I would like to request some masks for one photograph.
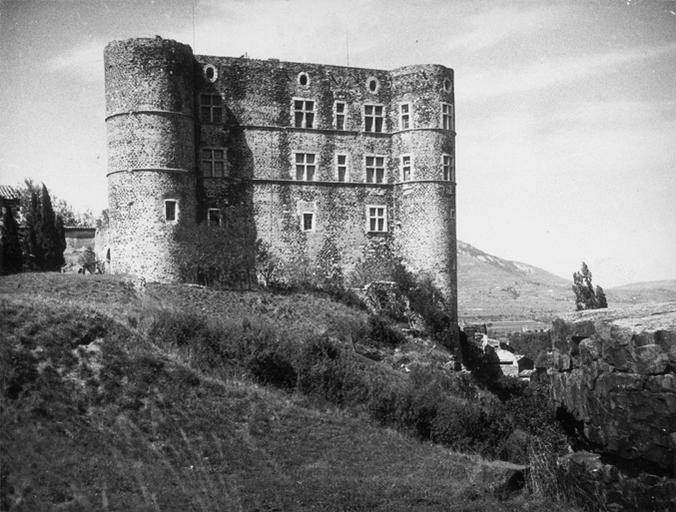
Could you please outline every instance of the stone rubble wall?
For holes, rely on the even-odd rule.
[[[581,422],[584,438],[598,447],[598,451],[631,463],[636,467],[652,467],[672,477],[676,470],[676,302],[659,305],[650,305],[618,310],[594,310],[578,313],[554,322],[552,330],[552,352],[549,356],[549,372],[554,400]]]

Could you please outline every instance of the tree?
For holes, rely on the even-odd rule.
[[[19,237],[18,227],[11,208],[7,205],[4,209],[1,241],[2,253],[2,271],[5,273],[14,273],[22,271],[23,259]]]
[[[572,289],[575,295],[576,305],[577,310],[608,308],[605,293],[601,287],[597,286],[595,291],[592,281],[592,274],[585,262],[582,262],[581,271],[573,273],[573,279],[574,283]]]
[[[23,239],[24,258],[32,270],[59,270],[64,263],[63,252],[66,246],[63,219],[55,214],[49,193],[44,183],[40,189],[30,180],[26,180],[26,188],[28,192],[28,203],[24,214],[26,227]]]

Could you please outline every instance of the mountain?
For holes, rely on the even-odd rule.
[[[574,297],[571,288],[572,282],[533,265],[504,259],[487,253],[465,242],[458,241],[458,313],[461,320],[485,322],[491,320],[528,320],[537,319],[546,321],[558,315],[571,312],[575,310]],[[660,281],[640,282],[605,289],[610,308],[616,305],[655,303],[676,301],[676,280],[664,280]]]
[[[652,302],[665,302],[676,301],[676,280],[663,280],[661,281],[654,281],[633,283],[612,288],[605,290],[610,306],[614,303],[627,303],[632,304]]]
[[[574,299],[571,289],[572,282],[532,265],[508,260],[487,253],[465,242],[458,241],[458,305],[460,318],[468,321],[494,319],[549,319],[558,314],[575,310]]]

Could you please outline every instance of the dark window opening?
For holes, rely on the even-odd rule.
[[[165,221],[176,221],[177,215],[177,201],[173,200],[166,200],[165,203]]]
[[[209,226],[219,226],[221,223],[221,214],[220,209],[214,208],[209,208],[207,215],[207,221]]]
[[[303,216],[303,231],[309,231],[313,230],[313,218],[314,214],[312,213],[304,213]]]

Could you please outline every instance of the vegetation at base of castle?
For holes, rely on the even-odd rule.
[[[585,262],[582,262],[581,271],[573,273],[573,282],[572,289],[575,295],[576,310],[581,310],[607,308],[608,306],[605,293],[602,288],[597,285],[595,290],[592,281],[592,274]]]
[[[43,183],[40,188],[27,179],[26,186],[30,194],[28,204],[23,206],[24,218],[24,229],[22,233],[22,246],[24,269],[31,270],[53,271],[60,269],[64,263],[63,253],[66,247],[64,226],[63,219],[54,212],[49,192]]]
[[[89,272],[90,274],[99,273],[103,273],[102,267],[103,267],[102,263],[98,260],[95,251],[90,247],[86,247],[82,253],[78,258],[78,264],[80,265],[84,272]]]
[[[477,385],[473,376],[448,369],[448,354],[426,341],[409,339],[395,351],[379,338],[383,321],[316,295],[274,295],[263,292],[216,291],[186,286],[150,284],[141,292],[120,277],[102,275],[86,278],[50,273],[9,276],[0,279],[0,330],[6,337],[0,348],[0,371],[4,376],[0,399],[0,461],[4,510],[38,510],[58,507],[86,510],[230,510],[293,509],[301,504],[308,510],[499,510],[564,511],[574,508],[533,493],[512,494],[490,475],[494,468],[476,456],[450,452],[437,444],[517,461],[530,461],[536,449],[558,450],[565,441],[553,420],[545,389],[517,384],[522,392],[504,401]],[[379,362],[371,353],[378,348]]]

